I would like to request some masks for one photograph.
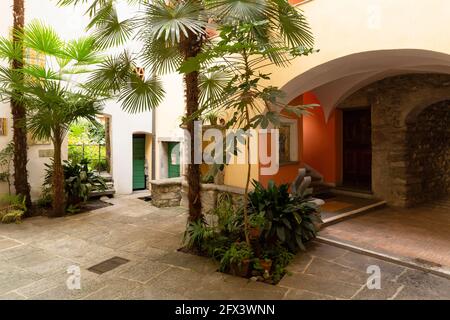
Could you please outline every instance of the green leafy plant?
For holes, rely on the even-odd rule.
[[[36,204],[39,208],[50,208],[52,203],[52,197],[51,190],[48,186],[44,186],[42,189],[41,195]]]
[[[236,273],[240,273],[239,271],[245,272],[247,270],[241,270],[244,265],[248,268],[250,261],[254,254],[252,248],[248,244],[244,242],[238,243],[233,243],[229,249],[224,253],[220,262],[220,271],[225,272],[232,271],[233,268],[235,268]]]
[[[66,212],[70,215],[74,215],[80,212],[80,208],[76,205],[71,205],[73,204],[69,205],[67,209],[66,208]]]
[[[249,211],[255,213],[263,213],[266,220],[266,225],[262,233],[263,240],[270,246],[279,243],[287,247],[290,251],[295,253],[301,250],[306,250],[305,243],[315,238],[318,231],[318,226],[321,222],[319,213],[319,209],[312,201],[310,197],[302,195],[289,195],[289,185],[282,185],[278,187],[273,181],[269,182],[268,188],[264,188],[259,182],[254,181],[254,191],[249,194]]]
[[[183,242],[186,244],[187,248],[192,249],[200,249],[200,250],[204,249],[207,242],[214,237],[214,230],[205,223],[207,222],[200,220],[189,223],[188,227],[185,233],[184,240]]]
[[[6,224],[13,223],[21,223],[22,218],[27,211],[26,202],[26,198],[20,195],[7,195],[2,198],[1,202],[7,205],[4,208],[0,209],[0,216],[1,222]]]
[[[242,217],[239,210],[235,206],[233,203],[232,195],[228,193],[223,193],[218,196],[217,203],[212,213],[218,217],[218,227],[219,231],[229,236],[234,235],[236,238],[242,231],[243,224]]]
[[[11,171],[13,162],[14,154],[14,145],[11,141],[4,149],[0,151],[0,182],[6,182],[8,185],[8,194],[11,194],[11,179],[12,173]]]
[[[64,161],[63,168],[65,182],[64,185],[65,193],[67,198],[68,208],[72,207],[82,202],[87,202],[92,191],[97,190],[105,190],[107,186],[104,179],[89,169],[89,161],[85,159],[80,162],[70,161]],[[46,165],[46,175],[45,177],[44,186],[50,185],[52,181],[53,169],[53,165]]]

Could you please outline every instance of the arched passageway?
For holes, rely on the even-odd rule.
[[[406,143],[408,164],[407,168],[408,182],[407,181],[408,188],[407,192],[411,200],[411,204],[427,202],[433,200],[445,197],[450,194],[450,99],[428,106],[417,115],[408,119],[407,124],[407,136]]]

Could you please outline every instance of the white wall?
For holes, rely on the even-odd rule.
[[[129,194],[133,192],[133,182],[132,178],[133,170],[133,150],[132,146],[133,138],[133,134],[152,134],[152,112],[147,112],[135,114],[130,114],[123,111],[119,103],[111,102],[105,106],[104,113],[111,117],[111,135],[112,173],[117,194]],[[147,163],[151,164],[151,159],[147,159]]]
[[[167,178],[167,164],[168,160],[167,149],[164,143],[171,142],[182,142],[181,150],[185,149],[183,142],[185,139],[184,134],[184,130],[180,128],[182,118],[185,114],[184,84],[182,75],[176,74],[172,74],[163,77],[164,87],[167,92],[163,102],[155,111],[156,123],[155,132],[156,136],[155,169],[156,170],[155,177],[157,179],[163,179]],[[182,166],[182,175],[184,167]],[[183,159],[180,160],[183,164]]]

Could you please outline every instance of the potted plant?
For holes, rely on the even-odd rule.
[[[249,227],[250,225],[249,231],[249,235],[250,239],[258,239],[260,236],[265,225],[266,221],[265,217],[263,212],[261,212],[256,214],[252,214],[249,218]]]
[[[225,252],[221,260],[220,265],[220,272],[228,272],[236,276],[246,277],[249,275],[251,258],[253,257],[253,253],[252,248],[242,241],[241,243],[233,243],[230,248]]]
[[[259,263],[264,271],[265,272],[270,273],[270,272],[272,268],[273,262],[270,258],[266,257],[262,259],[261,258]]]

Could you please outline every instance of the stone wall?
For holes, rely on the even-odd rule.
[[[188,187],[187,182],[180,179],[167,179],[150,181],[152,193],[152,204],[156,207],[161,208],[182,206],[188,208],[188,201],[187,197]],[[244,190],[240,188],[232,187],[224,185],[208,184],[203,184],[201,193],[203,212],[207,214],[215,208],[218,200],[222,194],[227,194],[231,195],[233,203],[236,204],[243,201]]]
[[[174,207],[180,206],[182,198],[181,189],[182,180],[181,179],[169,179],[150,181],[152,193],[152,205],[159,208]]]
[[[422,189],[418,187],[422,178],[417,176],[417,172],[411,168],[415,165],[410,163],[412,154],[410,150],[415,148],[407,142],[417,138],[408,139],[408,135],[412,129],[407,129],[413,125],[420,125],[419,115],[431,105],[450,99],[450,76],[437,74],[411,74],[392,77],[379,81],[359,90],[341,103],[338,107],[342,108],[371,106],[372,112],[372,140],[373,150],[372,169],[373,191],[374,195],[387,201],[390,205],[406,207],[428,200],[428,196],[420,196]],[[435,182],[426,188],[437,188],[438,184]],[[426,129],[417,131],[417,134],[424,134]],[[428,125],[428,132],[435,130]],[[431,156],[440,158],[443,156],[434,154]],[[426,144],[427,137],[422,142]]]
[[[220,198],[222,194],[229,194],[232,198],[233,204],[237,204],[243,201],[244,191],[243,189],[224,185],[208,184],[203,184],[202,187],[202,191],[201,195],[203,212],[206,214],[210,213],[216,206],[217,202]],[[183,182],[182,192],[183,198],[182,202],[182,206],[188,207],[188,201],[187,197],[188,191],[188,186],[186,182]]]
[[[420,203],[450,194],[450,100],[429,106],[418,115],[416,121],[408,124],[407,131],[407,194],[410,199],[410,204]]]

